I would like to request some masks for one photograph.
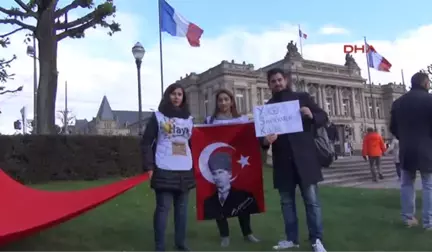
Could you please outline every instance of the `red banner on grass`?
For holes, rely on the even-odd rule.
[[[223,217],[229,218],[245,213],[251,214],[265,212],[265,207],[263,185],[262,163],[259,142],[255,135],[254,123],[245,123],[247,124],[217,125],[196,126],[193,130],[191,147],[192,151],[193,161],[197,183],[196,193],[197,201],[197,219],[202,220],[215,219]]]
[[[14,241],[69,220],[86,212],[112,199],[143,182],[149,179],[149,173],[140,175],[109,184],[101,186],[86,189],[71,191],[48,191],[40,190],[25,186],[19,183],[10,177],[0,169],[0,247]]]

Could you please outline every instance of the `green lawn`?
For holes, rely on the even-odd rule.
[[[423,231],[420,227],[410,229],[406,228],[401,224],[399,214],[399,201],[398,192],[394,190],[374,190],[322,187],[320,194],[323,208],[325,243],[328,250],[347,251],[392,251],[419,251],[432,250],[432,232]],[[2,250],[49,250],[90,251],[124,251],[153,250],[152,216],[154,208],[154,198],[147,182],[108,203],[86,214],[61,225],[10,245]],[[283,227],[278,196],[272,187],[270,170],[266,171],[265,187],[267,212],[260,215],[253,216],[252,221],[253,231],[263,241],[258,244],[250,244],[243,242],[236,219],[231,220],[231,245],[227,250],[256,251],[271,250],[272,246],[283,236]],[[191,193],[189,228],[188,233],[188,243],[192,250],[220,250],[216,226],[213,221],[199,222],[195,221],[195,194]],[[54,183],[40,187],[51,190],[62,190],[83,188],[107,182],[80,182]],[[307,228],[305,222],[302,201],[298,199],[301,239],[300,251],[310,250],[307,240]],[[168,249],[172,247],[173,229],[171,224],[167,229]]]

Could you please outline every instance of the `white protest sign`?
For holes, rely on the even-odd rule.
[[[259,106],[254,107],[254,119],[256,135],[258,137],[260,137],[272,134],[282,134],[299,132],[303,132],[302,117],[300,111],[300,106],[298,100],[284,102],[271,104]]]

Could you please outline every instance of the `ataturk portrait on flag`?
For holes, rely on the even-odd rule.
[[[253,122],[244,124],[220,125],[210,125],[194,127],[194,131],[192,135],[192,149],[197,186],[196,190],[197,196],[197,220],[206,220],[235,217],[242,214],[254,214],[264,212],[265,208],[263,189],[262,164],[259,144],[255,134]]]

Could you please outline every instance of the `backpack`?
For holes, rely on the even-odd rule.
[[[322,167],[328,167],[333,163],[335,156],[335,151],[334,146],[328,137],[327,131],[325,127],[320,127],[316,129],[314,139],[317,151],[318,158],[319,162]]]

